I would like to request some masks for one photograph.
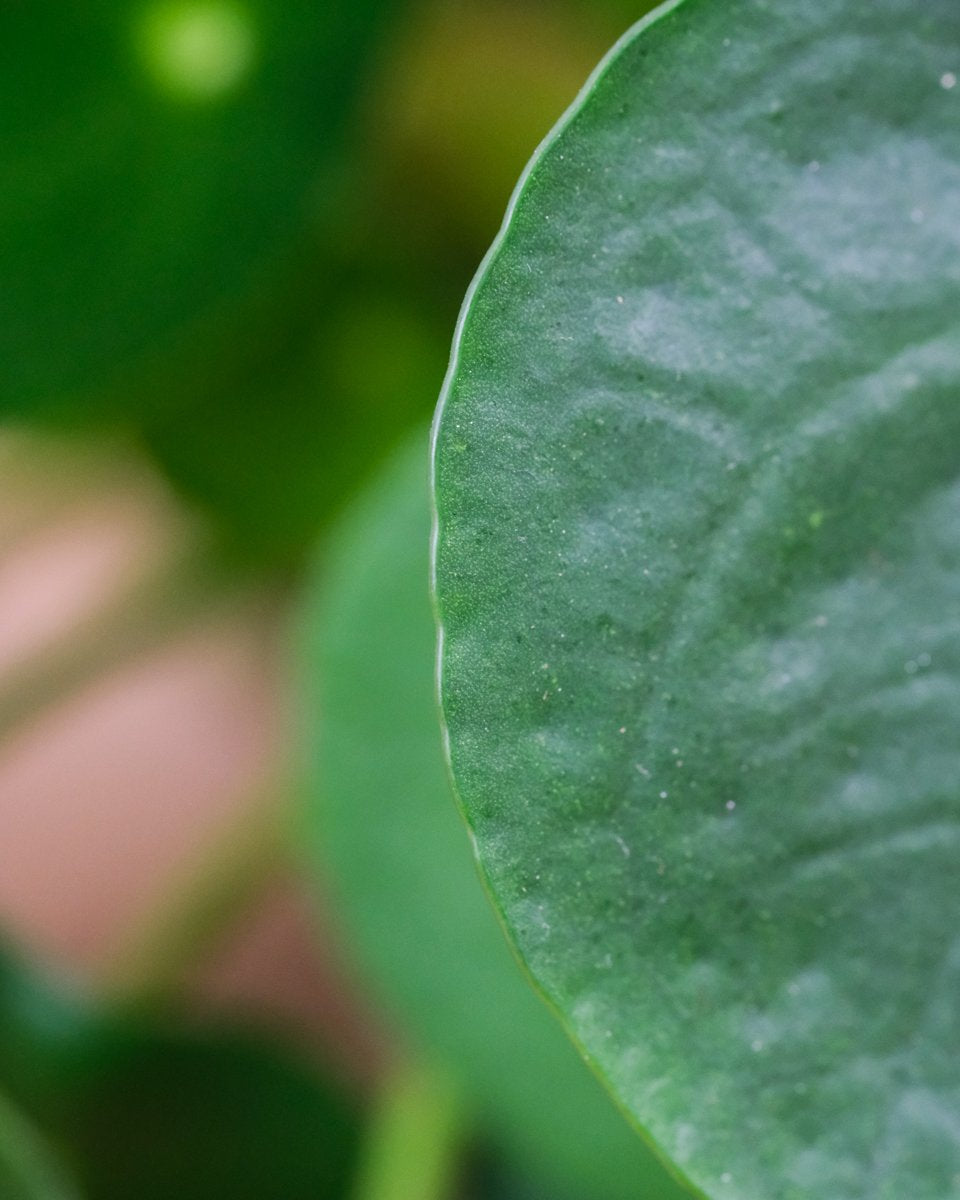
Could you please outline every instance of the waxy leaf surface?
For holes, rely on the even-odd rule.
[[[393,459],[343,518],[320,565],[305,624],[308,699],[314,727],[313,783],[305,833],[346,933],[347,946],[386,1012],[428,1057],[448,1072],[459,1089],[466,1114],[515,1167],[538,1181],[543,1194],[610,1200],[680,1200],[688,1194],[672,1180],[604,1093],[525,980],[486,902],[452,798],[445,768],[434,691],[428,559],[429,529],[426,440],[419,440]]]
[[[960,394],[960,7],[952,0],[687,1],[669,6],[621,41],[531,166],[465,308],[436,436],[437,590],[442,631],[442,687],[454,775],[492,892],[528,968],[619,1099],[706,1194],[743,1200],[943,1200],[960,1195]]]

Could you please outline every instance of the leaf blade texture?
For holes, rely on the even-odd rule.
[[[383,1011],[422,1054],[451,1076],[467,1118],[511,1164],[552,1196],[589,1196],[601,1200],[681,1200],[686,1194],[645,1147],[578,1058],[513,961],[482,892],[446,778],[434,693],[428,559],[429,527],[426,439],[419,438],[392,457],[343,518],[319,565],[304,624],[304,680],[313,736],[310,797],[304,815],[304,842],[345,932],[345,947]]]
[[[960,580],[957,390],[960,358],[960,148],[955,63],[960,55],[960,13],[950,4],[759,3],[669,5],[622,40],[532,164],[466,304],[436,431],[437,591],[443,638],[441,669],[453,772],[490,888],[524,961],[613,1092],[702,1190],[743,1200],[954,1195],[960,1165],[957,990],[957,602]]]

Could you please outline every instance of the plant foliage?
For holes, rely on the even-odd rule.
[[[487,880],[522,958],[612,1091],[697,1185],[714,1197],[858,1200],[954,1197],[960,1172],[958,773],[960,542],[960,88],[960,10],[953,2],[689,0],[666,6],[621,41],[530,167],[463,314],[436,437],[437,591],[443,636],[442,684],[453,771]]]

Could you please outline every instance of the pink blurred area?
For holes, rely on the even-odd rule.
[[[68,698],[13,735],[0,750],[0,905],[8,923],[42,951],[82,968],[96,968],[129,927],[157,903],[180,864],[228,823],[254,782],[268,772],[279,736],[272,669],[265,631],[253,621],[234,620],[190,631],[141,661],[126,666]],[[38,572],[35,586],[42,588],[45,576]]]
[[[9,691],[15,712],[18,681],[56,661],[59,650],[106,615],[106,667],[0,731],[0,929],[37,955],[93,980],[209,859],[235,826],[285,798],[273,784],[283,777],[289,739],[276,605],[253,595],[195,617],[147,650],[111,663],[109,613],[203,533],[148,470],[112,458],[23,442],[0,446],[0,461],[19,464],[0,481],[0,698]],[[379,1042],[319,933],[321,921],[291,871],[280,871],[188,970],[182,986],[191,1006],[208,1017],[236,1020],[272,1031],[317,1051],[345,1075],[362,1081],[378,1058]]]

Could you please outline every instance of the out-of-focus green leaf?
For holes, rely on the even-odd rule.
[[[465,310],[437,437],[437,589],[443,637],[442,679],[453,772],[493,895],[527,965],[614,1092],[692,1179],[719,1200],[953,1200],[960,1192],[960,802],[960,7],[952,0],[685,0],[624,39],[532,165]]]
[[[343,1106],[305,1067],[238,1038],[198,1033],[119,1030],[74,1097],[73,1111],[59,1136],[72,1144],[75,1157],[84,1164],[83,1178],[91,1200],[127,1200],[131,1195],[146,1200],[212,1200],[257,1200],[274,1195],[289,1200],[343,1195],[355,1156],[356,1131]]]
[[[522,976],[483,896],[445,775],[433,689],[433,632],[428,599],[428,518],[425,445],[422,440],[399,454],[341,524],[319,568],[305,623],[304,654],[313,751],[313,790],[304,833],[322,878],[330,878],[350,949],[383,1002],[421,1048],[454,1074],[478,1119],[519,1164],[568,1194],[599,1200],[676,1200],[685,1194],[666,1174],[607,1098]]]
[[[281,315],[268,320],[250,347],[237,346],[232,362],[211,382],[202,404],[156,414],[145,421],[142,434],[149,450],[181,492],[219,520],[234,552],[249,560],[292,565],[314,543],[322,521],[352,493],[357,481],[407,428],[426,419],[442,374],[446,351],[439,322],[381,282],[371,281],[367,287],[340,287],[336,307],[319,321],[302,295]],[[318,287],[304,289],[320,303]]]
[[[120,427],[137,435],[172,481],[215,519],[233,550],[258,563],[295,564],[356,471],[426,410],[414,383],[399,415],[388,399],[358,414],[324,367],[332,319],[348,287],[341,245],[359,207],[345,176],[359,104],[377,48],[402,0],[297,0],[279,5],[266,0],[106,0],[94,5],[3,6],[0,26],[0,419]]]
[[[64,1153],[88,1200],[264,1200],[268,1197],[303,1200],[344,1195],[355,1156],[357,1136],[354,1120],[343,1102],[303,1064],[245,1038],[147,1024],[93,1009],[83,997],[38,976],[7,954],[0,958],[0,1086]]]
[[[178,405],[162,384],[172,361],[182,366],[180,385],[199,391],[212,349],[287,285],[309,245],[311,229],[323,223],[335,182],[331,172],[376,28],[392,6],[371,0],[293,1],[279,5],[263,0],[149,0],[135,5],[116,1],[85,5],[4,5],[0,19],[0,271],[3,293],[0,327],[0,415],[58,411],[72,419],[123,413],[147,403]]]

